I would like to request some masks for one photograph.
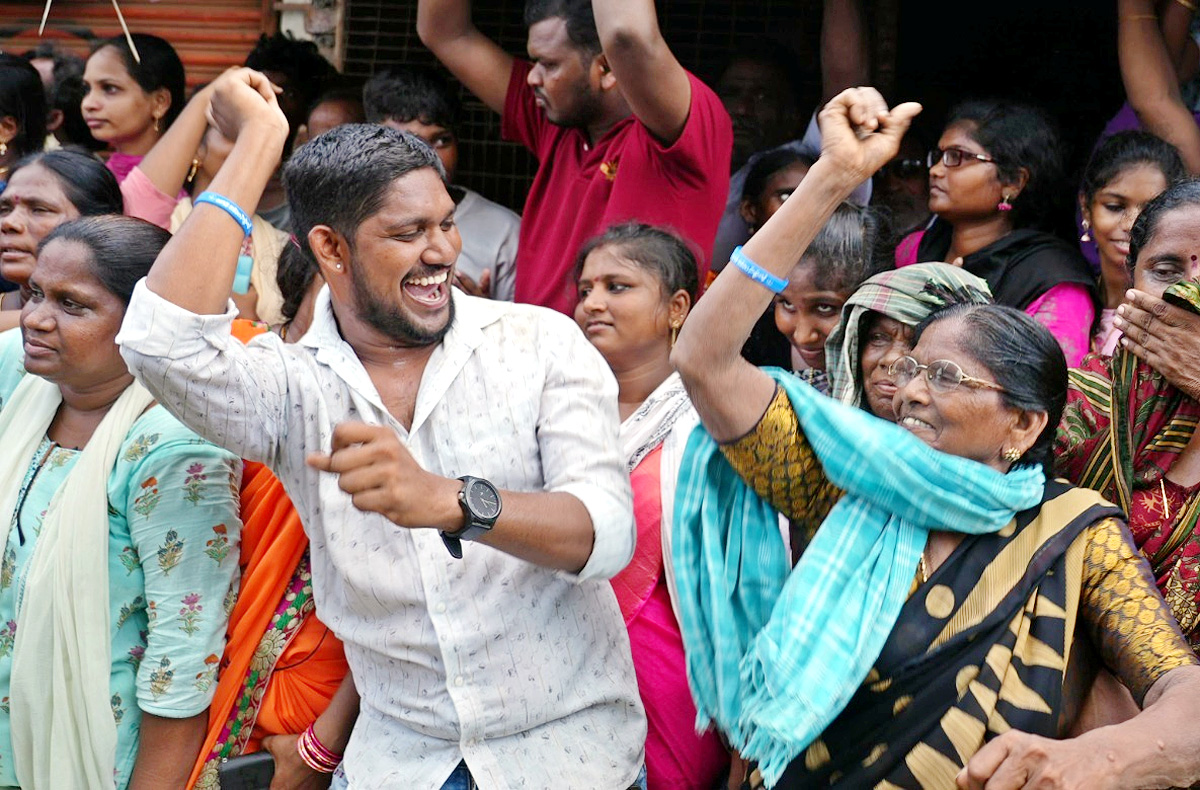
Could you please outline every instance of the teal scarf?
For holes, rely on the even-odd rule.
[[[846,705],[877,658],[905,602],[930,530],[950,530],[970,534],[994,533],[1041,500],[1046,479],[1040,468],[1020,467],[1004,475],[980,463],[936,451],[900,427],[829,399],[784,371],[768,369],[787,393],[801,428],[830,481],[847,492],[824,521],[794,569],[789,570],[786,549],[779,535],[777,512],[740,480],[702,425],[692,433],[685,452],[675,502],[673,557],[689,681],[698,711],[698,729],[715,722],[744,757],[758,761],[767,786],[773,786],[789,763],[814,741]]]

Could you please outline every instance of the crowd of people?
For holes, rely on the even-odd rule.
[[[869,47],[859,0],[824,0],[821,108],[804,107],[789,54],[771,45],[735,53],[712,87],[681,65],[662,36],[653,0],[526,0],[527,59],[509,54],[475,27],[470,0],[417,0],[417,36],[445,68],[395,64],[360,82],[340,75],[309,42],[264,35],[245,62],[185,97],[185,69],[169,42],[142,32],[98,42],[85,60],[50,46],[0,58],[0,506],[11,518],[0,538],[0,789],[99,788],[594,788],[607,790],[1176,788],[1200,784],[1200,414],[1200,119],[1186,98],[1197,60],[1190,1],[1118,0],[1118,51],[1128,102],[1097,141],[1065,205],[1066,157],[1050,112],[1013,101],[964,96],[928,143],[914,127],[920,104],[888,104],[869,82]],[[539,165],[520,215],[456,182],[462,112],[456,80],[501,118],[502,137],[528,147]],[[1063,238],[1055,218],[1075,211],[1078,237]]]

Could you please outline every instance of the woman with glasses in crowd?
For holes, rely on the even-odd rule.
[[[901,264],[929,261],[962,261],[963,268],[987,281],[997,303],[1025,311],[1047,326],[1062,347],[1069,365],[1076,365],[1088,351],[1095,312],[1094,277],[1079,251],[1059,238],[1037,229],[1046,223],[1062,174],[1058,135],[1044,113],[1031,107],[999,101],[971,101],[954,109],[934,151],[929,154],[929,208],[938,218],[929,228],[904,240]]]
[[[819,395],[803,381],[754,368],[739,356],[744,336],[804,249],[849,190],[891,158],[918,107],[904,104],[890,111],[877,92],[866,88],[847,90],[822,111],[823,153],[795,194],[730,263],[684,324],[672,357],[706,430],[691,436],[676,491],[673,563],[691,686],[701,721],[711,720],[772,787],[1000,788],[1189,786],[1200,778],[1200,727],[1192,711],[1200,685],[1200,662],[1185,643],[1118,511],[1096,493],[1049,480],[1045,472],[1065,397],[1067,373],[1061,350],[1046,328],[1011,306],[962,305],[937,313],[916,328],[913,350],[894,364],[896,425]],[[1092,679],[1087,656],[1095,656],[1129,687],[1143,712],[1120,724],[1063,740]],[[794,569],[774,530],[779,513],[812,528]]]
[[[973,275],[949,264],[935,262],[919,264],[879,273],[866,280],[842,307],[839,323],[829,336],[826,346],[828,378],[832,397],[846,404],[860,408],[891,423],[897,420],[892,403],[898,386],[892,367],[899,358],[911,352],[916,327],[935,313],[956,304],[992,304],[992,298],[985,282]]]

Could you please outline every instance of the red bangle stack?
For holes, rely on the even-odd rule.
[[[304,762],[313,770],[320,773],[330,774],[334,772],[342,760],[342,755],[335,754],[325,747],[316,736],[312,724],[298,737],[297,746],[299,754]]]

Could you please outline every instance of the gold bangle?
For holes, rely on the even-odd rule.
[[[1193,14],[1197,12],[1197,5],[1191,0],[1175,0],[1178,4],[1182,6]]]
[[[1122,20],[1127,20],[1131,21],[1136,20],[1151,20],[1157,22],[1157,16],[1152,14],[1136,14],[1134,15],[1126,15],[1121,17]]]

